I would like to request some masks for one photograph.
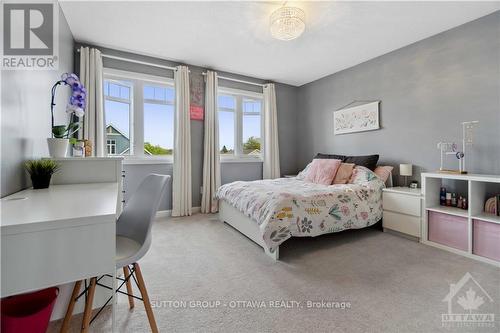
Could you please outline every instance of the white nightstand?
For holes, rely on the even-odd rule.
[[[413,189],[406,187],[393,187],[383,189],[383,225],[384,231],[388,230],[392,230],[402,234],[411,236],[414,238],[419,239],[421,234],[421,202],[422,198],[421,189]]]

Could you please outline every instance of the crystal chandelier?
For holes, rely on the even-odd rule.
[[[298,37],[304,32],[305,28],[305,14],[303,10],[297,7],[293,7],[283,6],[272,13],[270,19],[270,27],[271,35],[275,38],[281,40],[290,40],[294,39]]]

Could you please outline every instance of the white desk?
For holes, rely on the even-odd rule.
[[[92,183],[89,184],[53,185],[48,189],[38,190],[28,189],[1,199],[1,297],[32,291],[104,274],[115,272],[115,231],[118,196],[118,183]]]

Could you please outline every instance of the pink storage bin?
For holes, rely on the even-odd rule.
[[[451,247],[461,250],[466,251],[468,250],[468,233],[467,218],[448,214],[429,211],[428,214],[428,240]]]
[[[473,222],[473,253],[480,256],[500,261],[500,224],[492,223],[474,219]]]
[[[59,292],[57,286],[45,289],[34,292],[7,297],[1,300],[1,327],[0,331],[3,333],[22,333],[26,332],[33,333],[42,333],[46,332],[55,302]]]

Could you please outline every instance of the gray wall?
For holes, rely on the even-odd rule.
[[[500,11],[345,70],[300,87],[298,95],[299,110],[297,116],[300,132],[297,136],[298,154],[298,167],[303,167],[318,152],[345,154],[363,154],[380,153],[382,164],[414,163],[417,173],[421,170],[436,170],[439,166],[439,152],[435,145],[442,140],[461,140],[461,121],[480,120],[475,139],[476,143],[468,156],[469,170],[477,173],[500,174],[500,29]],[[380,116],[382,130],[333,136],[333,111],[355,100],[381,100]]]
[[[125,176],[124,187],[125,193],[124,197],[126,201],[137,188],[141,182],[150,173],[173,175],[172,164],[124,164]],[[224,184],[239,180],[253,180],[262,179],[262,163],[221,163],[221,183]],[[160,210],[170,210],[172,199],[172,184],[169,183],[161,201]],[[193,186],[193,199],[197,197],[198,203],[193,202],[193,206],[196,207],[200,205],[201,196],[200,193],[201,179],[197,180],[198,187]],[[195,180],[193,175],[193,177],[193,183]]]
[[[74,41],[65,17],[60,9],[59,14],[59,69],[51,71],[9,70],[2,70],[1,75],[1,147],[1,191],[0,196],[5,196],[30,186],[30,182],[23,168],[23,162],[28,159],[44,156],[48,156],[48,151],[46,139],[51,136],[50,104],[51,96],[51,87],[60,77],[62,73],[73,71],[73,57]],[[65,109],[69,96],[69,89],[59,88],[57,94],[55,119],[57,124],[67,123]]]
[[[280,160],[282,174],[288,174],[297,172],[295,145],[296,139],[297,87],[276,83],[276,88],[279,128]],[[200,189],[202,185],[203,159],[203,140],[204,130],[202,121],[191,120],[192,172],[192,201],[194,207],[200,206],[201,200]],[[172,174],[172,166],[165,164],[142,164],[138,165],[125,165],[126,174],[125,179],[126,192],[125,200],[132,193],[146,175],[150,173]],[[221,163],[222,183],[226,183],[238,180],[253,180],[262,178],[262,163],[249,162],[251,163]],[[104,58],[103,62],[105,67],[173,78],[173,71],[108,58]],[[169,61],[106,48],[98,47],[104,54],[113,55],[170,66],[177,66],[179,63]],[[233,82],[225,80],[220,80],[220,86],[263,92],[261,87]],[[207,69],[189,65],[191,86],[203,80],[202,72]],[[218,71],[219,75],[247,80],[258,83],[268,82],[266,80],[247,77],[225,72]],[[161,204],[160,210],[171,209],[171,188]],[[79,67],[79,53],[75,52],[75,72]],[[76,48],[81,45],[77,43]]]

